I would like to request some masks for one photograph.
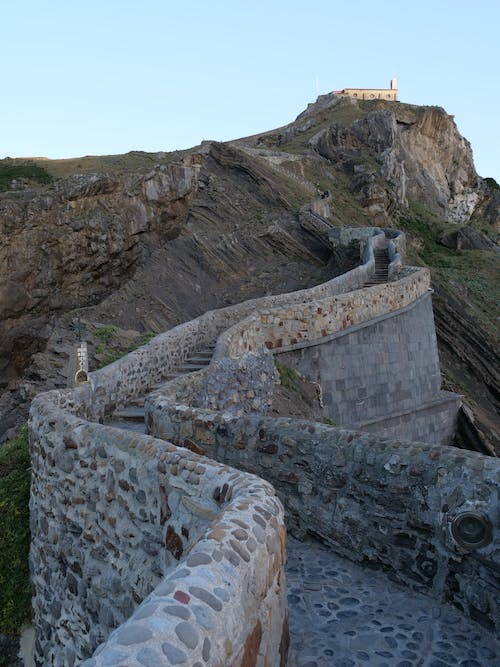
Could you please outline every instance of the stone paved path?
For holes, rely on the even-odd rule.
[[[383,573],[369,571],[337,556],[316,541],[301,543],[289,536],[287,552],[287,576],[291,646],[290,667],[457,667],[500,667],[500,642],[478,625],[466,619],[452,605],[440,605],[425,595],[411,592],[391,582]]]

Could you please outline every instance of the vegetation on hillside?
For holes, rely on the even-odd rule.
[[[106,366],[121,358],[127,354],[146,344],[158,334],[151,332],[144,332],[135,342],[128,346],[124,347],[118,343],[114,348],[111,343],[113,336],[116,332],[116,327],[109,325],[95,330],[94,335],[102,341],[96,345],[95,351],[99,355],[103,355],[99,364],[99,368]]]
[[[275,365],[278,371],[280,379],[280,383],[284,386],[295,391],[297,390],[296,384],[300,377],[296,370],[288,366],[277,361],[275,361]]]
[[[490,177],[485,177],[484,181],[488,187],[492,190],[500,190],[500,186],[494,178]]]
[[[77,173],[84,173],[103,172],[119,174],[148,169],[158,164],[166,165],[181,160],[191,149],[166,153],[150,153],[142,151],[131,151],[125,154],[77,157],[73,158],[57,159],[35,158],[34,164],[47,173],[52,178],[65,178]],[[11,164],[18,164],[18,160],[10,159]]]
[[[31,163],[21,164],[14,163],[10,160],[0,161],[0,191],[6,191],[10,189],[13,180],[27,180],[42,184],[47,184],[52,181],[52,177],[46,170],[39,166]]]
[[[31,588],[29,578],[28,557],[30,536],[29,525],[30,463],[27,426],[23,425],[15,437],[0,449],[0,633],[10,636],[18,635],[23,625],[29,622],[31,617]],[[0,655],[0,665],[8,664],[3,662]]]
[[[431,269],[433,286],[445,285],[450,290],[465,299],[482,325],[493,333],[496,331],[498,318],[500,314],[500,285],[495,278],[498,274],[498,256],[496,252],[483,250],[452,250],[439,243],[439,238],[442,232],[449,229],[449,225],[439,219],[418,202],[411,202],[409,215],[401,220],[401,227],[407,234],[409,241],[407,251],[409,261],[424,265]]]

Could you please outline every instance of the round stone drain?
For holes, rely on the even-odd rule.
[[[453,520],[451,526],[452,535],[456,542],[461,546],[471,549],[475,549],[488,545],[492,540],[492,526],[487,516],[478,512],[470,511],[459,513]]]

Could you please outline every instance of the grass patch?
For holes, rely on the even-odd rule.
[[[24,164],[17,164],[13,163],[9,160],[4,161],[0,161],[0,191],[6,191],[11,189],[11,184],[13,180],[24,179],[42,184],[49,184],[52,180],[52,176],[43,168],[35,164],[28,163]]]
[[[322,422],[327,425],[333,426],[337,426],[337,423],[333,420],[327,417],[323,417]]]
[[[107,344],[112,336],[116,332],[116,327],[111,325],[109,326],[104,326],[99,328],[95,330],[94,335],[98,337],[105,344]]]
[[[498,279],[498,255],[494,251],[476,250],[452,250],[439,243],[438,239],[442,231],[450,229],[450,225],[441,220],[418,202],[410,202],[410,214],[401,221],[400,225],[413,243],[408,246],[409,260],[430,268],[434,286],[443,285],[463,299],[474,309],[476,317],[489,328],[496,326],[496,319],[499,315],[500,291]]]
[[[280,363],[275,360],[275,364],[279,374],[280,380],[281,385],[295,391],[297,390],[296,384],[300,379],[299,373],[292,368]]]
[[[147,343],[159,334],[154,334],[154,331],[146,331],[139,339],[136,343],[132,343],[132,345],[128,348],[127,353],[132,352],[138,348],[148,344]]]
[[[158,334],[151,332],[145,332],[138,340],[125,349],[119,350],[110,350],[100,364],[98,370],[114,362],[146,344]],[[99,336],[104,341],[96,346],[96,352],[100,354],[104,353],[106,350],[106,344],[116,330],[112,325],[107,327],[102,327],[100,330],[96,330],[95,335]],[[105,331],[99,335],[98,331]],[[113,330],[110,333],[109,330]]]
[[[151,153],[140,151],[131,151],[125,154],[93,156],[85,156],[72,158],[58,159],[35,158],[35,162],[41,165],[53,178],[65,178],[76,173],[84,173],[105,172],[119,174],[151,169],[155,164],[162,164],[166,165],[180,161],[194,149],[190,149],[168,152]]]
[[[32,614],[28,559],[30,538],[29,525],[30,468],[30,462],[27,425],[23,425],[19,430],[16,436],[0,449],[0,633],[13,637],[18,635],[23,625],[29,623]],[[0,655],[0,665],[7,664],[3,662]]]
[[[345,125],[349,125],[356,120],[363,119],[368,112],[349,102],[340,102],[339,104],[324,110],[318,111],[314,116],[314,125],[307,130],[298,133],[292,138],[280,144],[279,149],[293,154],[296,153],[301,153],[307,145],[309,141],[316,133],[329,127],[334,124]]]

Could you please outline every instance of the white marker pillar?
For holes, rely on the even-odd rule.
[[[77,350],[77,370],[75,374],[75,384],[78,385],[84,383],[88,381],[88,357],[87,342],[81,341],[78,349]]]

